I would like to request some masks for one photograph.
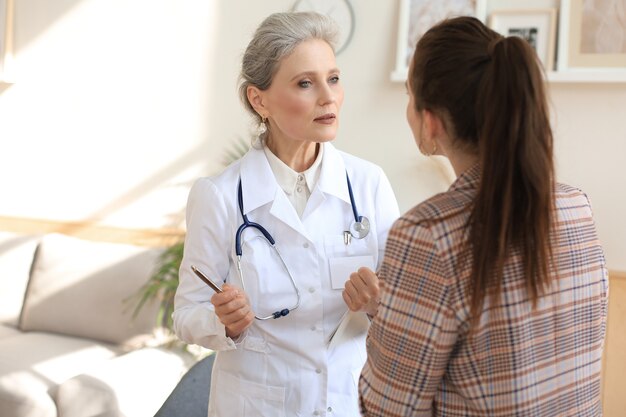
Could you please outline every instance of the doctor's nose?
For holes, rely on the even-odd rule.
[[[336,103],[338,99],[339,91],[335,91],[331,86],[325,85],[321,90],[319,96],[319,100],[318,100],[320,105],[325,105],[333,103]]]

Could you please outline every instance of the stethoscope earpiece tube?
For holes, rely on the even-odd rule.
[[[240,178],[238,186],[238,203],[240,212],[242,216],[243,222],[239,227],[236,233],[236,237],[235,248],[237,256],[241,257],[242,253],[241,236],[244,229],[248,227],[253,227],[260,231],[271,244],[271,245],[275,245],[275,241],[269,232],[263,227],[257,223],[251,222],[248,220],[247,215],[244,214],[243,209],[243,198],[241,180]]]
[[[347,171],[346,173],[346,177],[348,189],[350,200],[355,222],[360,222],[361,218],[358,214],[354,198],[350,180]]]
[[[356,205],[354,197],[350,180],[347,171],[346,173],[346,177],[351,206],[353,213],[354,217],[354,221],[351,223],[349,232],[354,238],[358,239],[362,239],[368,235],[370,228],[370,223],[367,217],[363,216],[359,216]]]

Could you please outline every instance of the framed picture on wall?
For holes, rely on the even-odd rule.
[[[474,16],[483,19],[486,0],[399,0],[399,15],[396,60],[396,65],[391,77],[395,81],[404,81],[407,75],[409,63],[414,51],[416,43],[426,31],[440,21],[447,18],[465,15]]]
[[[601,68],[626,70],[626,0],[562,0],[559,37],[559,52],[557,62],[559,70],[578,69],[596,69]]]
[[[12,57],[12,37],[13,27],[12,23],[13,5],[13,0],[0,0],[0,82],[8,82],[9,77],[8,72],[10,61]]]
[[[556,34],[557,12],[555,8],[547,8],[543,9],[531,9],[497,10],[492,12],[489,17],[488,22],[488,26],[504,36],[518,36],[526,40],[533,48],[537,54],[545,70],[550,71],[554,70],[554,64],[556,41]]]
[[[0,0],[0,80],[2,80],[3,69],[4,65],[4,58],[6,49],[5,46],[6,38],[6,34],[7,0]]]

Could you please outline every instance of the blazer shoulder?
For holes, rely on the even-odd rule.
[[[557,183],[555,187],[555,199],[557,208],[561,208],[569,206],[573,206],[590,205],[589,198],[585,192],[581,189],[570,185],[561,183]]]
[[[469,193],[458,190],[453,191],[448,191],[439,193],[417,205],[406,213],[418,220],[428,220],[433,221],[442,220],[456,216],[465,211],[470,207],[473,197],[473,193]]]

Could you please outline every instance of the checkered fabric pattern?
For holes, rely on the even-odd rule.
[[[360,379],[360,405],[363,416],[601,416],[600,385],[601,361],[608,303],[608,278],[603,251],[597,238],[589,200],[580,190],[560,184],[556,187],[555,196],[558,225],[553,241],[556,269],[550,289],[539,299],[537,308],[533,309],[525,288],[520,256],[516,252],[506,261],[501,296],[497,301],[487,300],[475,334],[468,338],[470,301],[468,295],[470,266],[457,265],[469,212],[466,208],[475,196],[480,174],[479,166],[474,166],[458,178],[448,191],[438,195],[417,206],[397,220],[389,235],[384,261],[379,274],[384,283],[380,308],[372,323],[367,340],[368,358]]]

